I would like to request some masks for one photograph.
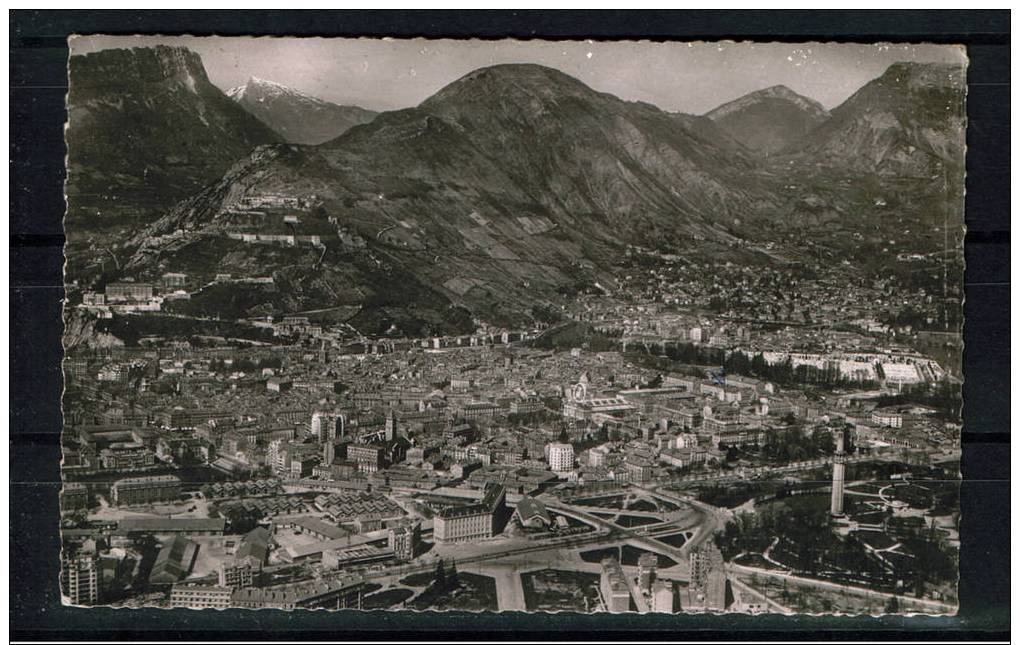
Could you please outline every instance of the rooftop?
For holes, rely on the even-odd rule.
[[[121,534],[132,532],[148,532],[152,533],[182,531],[224,531],[226,520],[222,518],[130,518],[118,520],[117,525],[117,532]]]

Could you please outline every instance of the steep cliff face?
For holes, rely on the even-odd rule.
[[[277,83],[253,77],[246,84],[229,90],[226,95],[277,133],[283,141],[301,144],[319,144],[338,137],[353,126],[369,122],[376,116],[375,112],[355,106],[339,105],[319,99]]]
[[[793,149],[795,153],[813,162],[847,167],[886,176],[928,178],[944,173],[962,176],[963,149],[965,144],[965,75],[963,66],[943,64],[897,63],[889,67],[882,76],[868,83],[832,112],[832,118],[814,131]]]
[[[751,149],[762,153],[773,154],[801,140],[811,131],[827,121],[831,115],[818,103],[797,93],[782,85],[778,85],[754,92],[718,107],[705,115],[736,140]]]
[[[90,217],[83,225],[91,225],[105,217],[122,216],[141,223],[217,178],[233,163],[258,145],[278,141],[276,134],[229,99],[209,81],[200,57],[186,48],[161,46],[153,48],[106,50],[82,56],[72,56],[69,62],[68,176],[69,226],[74,227],[77,218]]]
[[[122,346],[126,343],[109,332],[98,330],[98,320],[88,316],[79,311],[72,309],[65,313],[65,326],[62,341],[66,353],[76,349],[82,348],[91,349],[105,349]]]

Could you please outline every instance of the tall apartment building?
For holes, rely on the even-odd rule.
[[[331,441],[345,436],[346,432],[346,418],[342,413],[334,411],[329,411],[315,410],[312,415],[309,430],[310,435],[317,438],[321,442]]]
[[[335,459],[335,445],[333,440],[328,439],[322,442],[323,447],[323,451],[321,459],[321,466],[328,466],[332,465]]]
[[[101,596],[100,584],[101,580],[99,558],[94,545],[88,545],[75,552],[65,552],[61,554],[61,586],[62,594],[69,599],[72,605],[93,605],[99,603]]]
[[[286,452],[283,439],[276,439],[268,443],[266,454],[266,465],[269,466],[274,474],[283,474],[285,470],[289,470],[289,464],[284,464]]]
[[[831,498],[831,515],[838,517],[843,515],[844,503],[844,495],[845,463],[846,459],[845,452],[845,432],[841,430],[836,433],[836,440],[835,453],[833,457],[833,468]]]
[[[413,521],[390,528],[388,535],[388,546],[394,553],[397,559],[403,561],[408,561],[413,559],[417,554],[421,541],[421,521]]]
[[[548,447],[547,454],[548,462],[551,469],[556,472],[564,472],[572,470],[574,466],[574,450],[572,445],[567,443],[551,443]]]
[[[600,578],[600,592],[607,611],[614,613],[621,613],[630,611],[631,595],[630,587],[626,580],[626,576],[618,560],[613,556],[602,560],[602,570]]]
[[[727,579],[723,566],[723,558],[717,547],[710,542],[701,545],[690,552],[690,583],[688,589],[689,601],[688,606],[693,609],[702,609],[712,611],[725,611],[727,598]]]
[[[647,551],[639,557],[638,564],[638,583],[641,590],[646,593],[650,593],[652,588],[653,583],[656,579],[656,573],[658,560],[656,555]]]

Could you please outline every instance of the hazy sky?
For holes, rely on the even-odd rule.
[[[891,45],[744,43],[670,43],[573,41],[488,41],[369,39],[117,36],[84,36],[71,39],[72,55],[107,49],[162,44],[187,46],[201,55],[210,80],[224,90],[242,84],[251,76],[267,79],[340,104],[352,104],[380,111],[414,106],[454,80],[475,69],[499,63],[537,63],[562,70],[594,88],[630,100],[647,101],[665,110],[700,114],[751,91],[781,83],[831,109],[896,61],[961,62],[964,56],[962,48],[938,45]]]

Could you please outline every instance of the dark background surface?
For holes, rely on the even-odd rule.
[[[10,622],[12,639],[360,639],[466,638],[583,640],[636,639],[876,639],[1002,639],[1009,630],[1009,342],[1009,128],[1009,11],[908,11],[292,11],[10,11],[10,344]],[[225,611],[79,609],[61,606],[58,587],[58,509],[61,370],[62,233],[67,36],[73,33],[235,35],[277,35],[685,40],[708,39],[810,41],[959,43],[969,46],[968,93],[964,429],[960,611],[957,617],[824,618],[771,616],[556,615],[440,613]]]

